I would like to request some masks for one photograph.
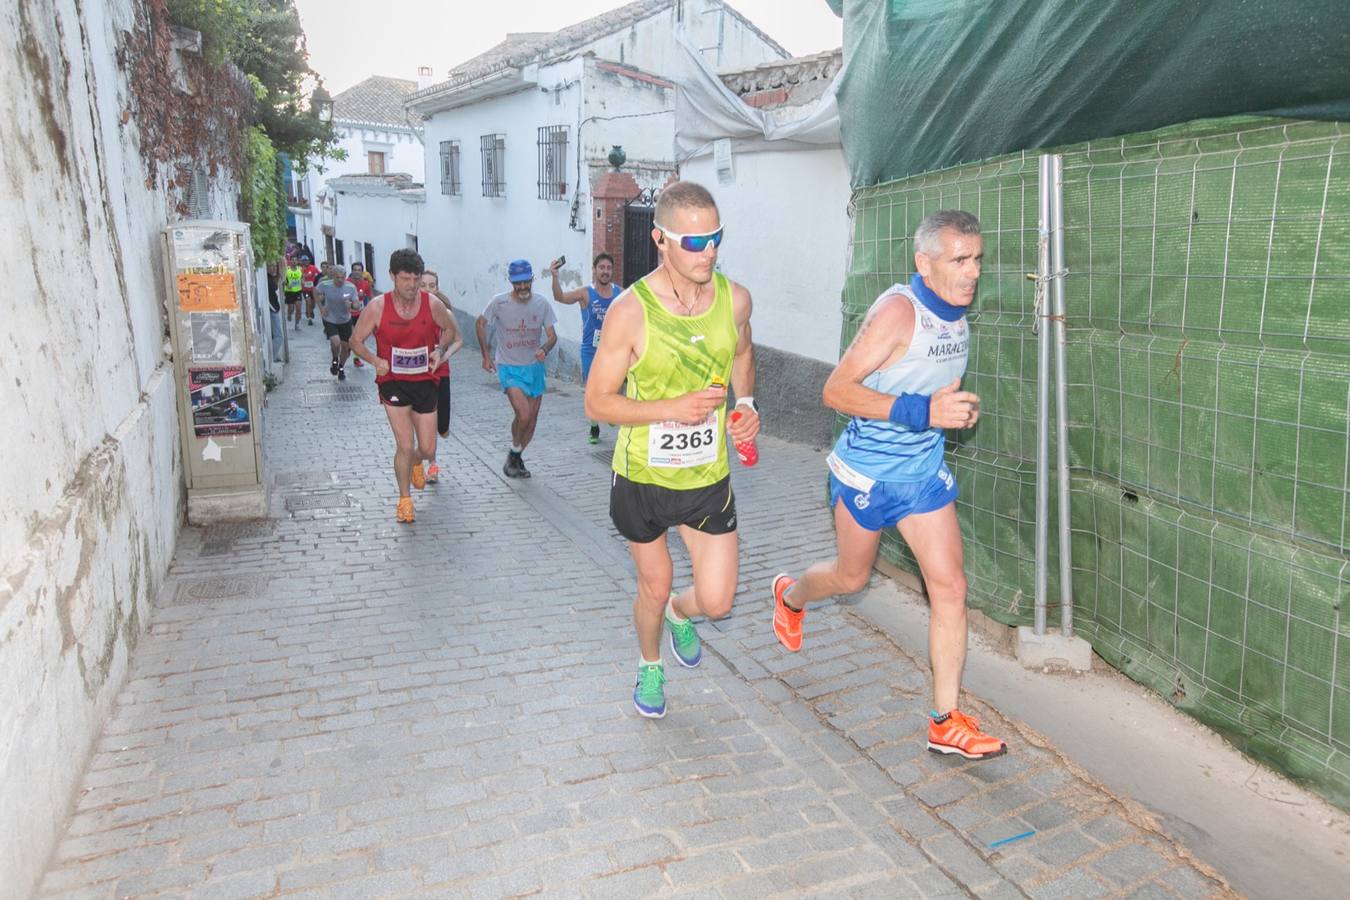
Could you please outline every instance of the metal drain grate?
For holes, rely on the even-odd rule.
[[[194,579],[180,583],[175,596],[179,602],[199,602],[261,596],[264,592],[267,582],[266,576],[220,576]]]
[[[200,533],[203,544],[244,539],[270,537],[276,532],[277,523],[273,520],[261,520],[245,522],[225,523],[203,528]]]
[[[602,463],[608,467],[612,463],[613,457],[613,448],[609,449],[600,449],[591,451],[590,456],[594,459]]]
[[[306,403],[311,406],[320,405],[336,402],[357,402],[365,400],[374,400],[375,394],[370,388],[359,385],[344,384],[340,383],[314,387],[305,387],[304,392]]]
[[[334,473],[312,471],[278,472],[273,478],[273,483],[277,486],[285,486],[315,484],[332,484],[335,480]]]
[[[287,497],[285,502],[287,510],[291,512],[312,510],[345,508],[351,506],[351,500],[348,495],[336,493],[325,493],[321,494],[307,494]]]

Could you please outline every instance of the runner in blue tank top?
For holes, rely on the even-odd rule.
[[[928,750],[979,760],[1005,754],[1006,743],[980,731],[977,723],[957,709],[967,642],[966,592],[961,531],[955,510],[956,484],[943,459],[945,429],[972,428],[979,419],[979,397],[959,389],[970,345],[965,311],[973,301],[981,270],[983,253],[979,219],[965,211],[945,210],[930,214],[920,224],[914,236],[916,274],[909,284],[897,284],[878,297],[824,388],[824,402],[851,418],[828,458],[837,542],[837,558],[813,565],[797,580],[784,573],[773,579],[774,631],[788,651],[801,649],[804,606],[813,600],[863,590],[877,555],[882,531],[894,525],[916,556],[930,600],[929,646],[934,688],[934,711],[928,725]]]
[[[566,292],[561,287],[558,275],[562,265],[561,259],[551,263],[553,300],[566,304],[578,303],[582,321],[582,330],[580,351],[583,387],[587,382],[592,362],[599,343],[604,319],[611,303],[621,293],[617,285],[613,284],[613,259],[609,254],[602,252],[595,257],[593,263],[594,283]],[[590,421],[589,442],[594,445],[599,442],[599,422]]]

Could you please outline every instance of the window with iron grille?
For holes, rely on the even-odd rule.
[[[481,135],[482,175],[482,194],[486,197],[505,197],[504,164],[505,136],[501,134]]]
[[[460,179],[460,145],[458,141],[443,141],[439,144],[441,172],[440,180],[442,194],[459,196],[462,192]]]
[[[564,200],[566,195],[565,168],[566,152],[568,141],[568,126],[549,126],[538,128],[538,195],[540,199],[553,200]]]

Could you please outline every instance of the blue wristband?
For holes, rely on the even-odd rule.
[[[905,426],[918,432],[929,429],[929,395],[902,393],[896,397],[889,414],[888,419],[893,423]]]

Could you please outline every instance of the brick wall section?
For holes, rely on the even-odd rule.
[[[741,98],[747,105],[757,108],[761,108],[777,104],[785,103],[789,98],[789,92],[780,88],[762,91],[747,95]]]
[[[596,216],[592,229],[593,241],[592,256],[606,251],[614,258],[614,282],[623,285],[624,205],[639,193],[640,189],[635,179],[629,173],[618,171],[607,171],[597,179],[592,187],[593,208],[592,215]]]

